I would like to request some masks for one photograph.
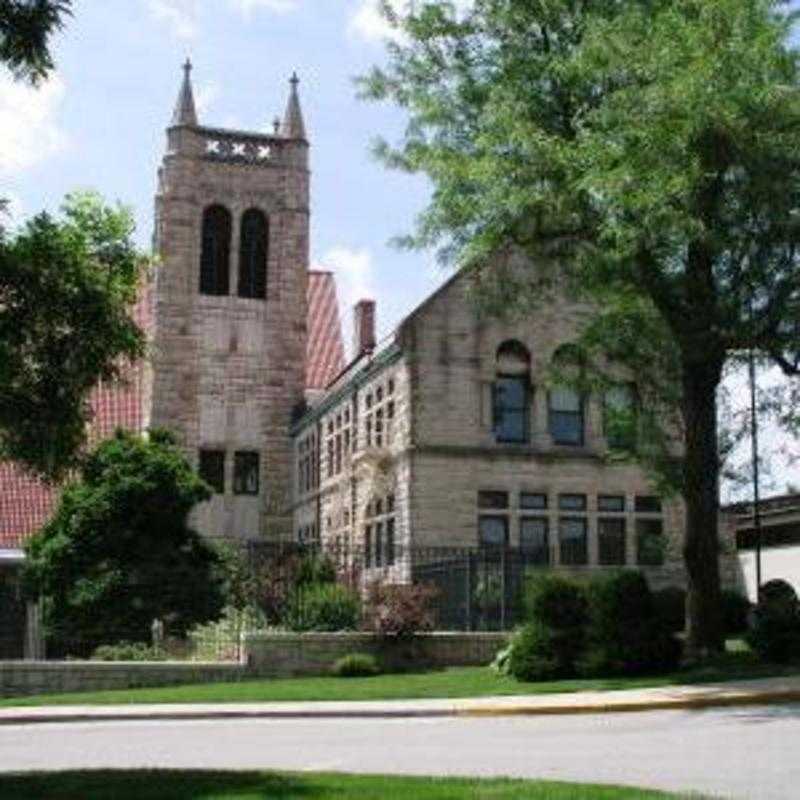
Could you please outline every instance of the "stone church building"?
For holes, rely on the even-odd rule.
[[[376,342],[376,305],[366,298],[354,308],[354,358],[346,364],[333,274],[309,268],[309,144],[294,76],[284,117],[270,134],[208,128],[197,122],[188,61],[157,179],[154,245],[160,261],[135,311],[150,340],[151,358],[134,369],[126,387],[99,387],[92,396],[94,442],[118,426],[142,430],[155,426],[173,429],[215,494],[195,514],[194,524],[206,535],[244,538],[295,539],[319,543],[344,557],[356,551],[374,578],[407,579],[407,553],[416,548],[512,548],[526,553],[530,564],[582,570],[624,565],[641,566],[659,583],[683,583],[680,546],[684,521],[681,501],[659,499],[639,467],[607,459],[614,434],[605,423],[607,408],[632,403],[636,392],[627,381],[603,398],[545,385],[544,374],[556,351],[576,333],[577,311],[556,294],[526,318],[506,323],[482,317],[468,298],[468,278],[456,275],[411,313],[385,341]],[[0,544],[31,534],[49,515],[53,495],[10,465],[0,465]],[[730,547],[722,564],[732,580],[736,553]]]

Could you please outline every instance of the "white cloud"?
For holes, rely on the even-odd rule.
[[[38,88],[33,88],[22,82],[15,82],[8,74],[0,73],[0,172],[10,172],[26,169],[62,151],[66,145],[66,136],[57,124],[57,113],[65,93],[65,84],[57,74]]]
[[[198,87],[195,91],[195,104],[198,115],[203,115],[211,108],[218,98],[220,93],[220,86],[218,82],[214,81],[210,81]]]
[[[359,0],[359,4],[351,15],[347,30],[351,35],[373,43],[381,43],[387,40],[402,41],[404,37],[403,33],[389,23],[380,10],[380,0]],[[414,0],[390,0],[390,5],[395,12],[401,15],[414,5]],[[452,0],[457,13],[462,13],[472,7],[474,0]]]
[[[260,9],[271,12],[280,14],[294,11],[298,8],[299,0],[229,0],[230,4],[244,15],[247,16]]]
[[[379,0],[360,0],[359,5],[351,16],[348,26],[348,32],[352,35],[370,42],[382,42],[388,39],[396,39],[401,38],[400,32],[392,26],[381,13]],[[403,0],[393,0],[392,5],[398,11],[402,10]]]
[[[198,5],[197,0],[147,0],[147,4],[151,14],[158,21],[165,24],[178,39],[190,41],[196,37],[198,30]]]

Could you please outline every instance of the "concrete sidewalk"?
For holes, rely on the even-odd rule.
[[[413,700],[199,704],[120,705],[108,706],[56,706],[0,708],[0,725],[102,721],[147,720],[248,719],[375,718],[455,717],[484,717],[489,716],[586,714],[705,708],[800,702],[800,676],[725,683],[615,691],[592,691],[557,694],[489,697],[464,699],[423,699]]]

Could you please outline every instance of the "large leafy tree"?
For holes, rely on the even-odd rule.
[[[210,490],[191,467],[169,433],[154,430],[149,437],[123,432],[101,444],[85,461],[80,478],[65,488],[54,518],[28,542],[24,576],[33,596],[41,597],[47,638],[55,653],[87,656],[99,645],[123,641],[148,642],[154,618],[163,620],[168,634],[181,635],[191,626],[217,617],[223,605],[223,578],[219,556],[187,523],[188,514],[196,504],[210,498]]]
[[[15,77],[35,83],[47,77],[53,67],[53,61],[50,49],[50,39],[53,34],[62,28],[66,19],[70,13],[72,4],[71,0],[0,0],[0,61],[11,69]]]
[[[87,396],[98,381],[120,379],[127,363],[143,355],[144,338],[130,315],[144,261],[131,240],[134,226],[131,213],[123,207],[107,207],[95,193],[80,193],[67,196],[61,219],[40,213],[16,233],[0,233],[0,458],[13,459],[45,478],[57,479],[78,463],[91,413]]]
[[[719,462],[716,395],[724,369],[750,349],[794,377],[799,369],[800,276],[796,252],[800,239],[800,99],[797,54],[789,44],[793,17],[785,3],[771,0],[480,0],[457,3],[423,0],[411,4],[384,3],[385,14],[399,32],[389,47],[389,63],[362,80],[367,97],[392,100],[408,112],[410,122],[400,144],[378,148],[390,165],[429,175],[435,192],[410,243],[441,246],[444,255],[485,276],[503,261],[496,256],[512,245],[529,253],[539,276],[500,295],[534,307],[544,278],[566,274],[570,288],[590,301],[595,311],[586,318],[581,344],[607,363],[617,361],[634,368],[643,388],[663,410],[641,448],[663,479],[684,493],[688,514],[684,551],[689,581],[689,635],[696,653],[723,647],[717,529]],[[669,433],[676,435],[681,448],[669,450]]]

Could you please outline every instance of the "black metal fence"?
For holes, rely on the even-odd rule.
[[[383,546],[379,551],[357,547],[322,547],[317,544],[278,543],[261,540],[220,539],[211,541],[224,556],[228,578],[228,613],[221,618],[193,628],[177,630],[168,615],[151,626],[133,611],[139,601],[136,591],[114,603],[119,621],[114,630],[107,630],[107,618],[97,631],[84,619],[80,630],[54,629],[45,616],[43,650],[48,659],[105,657],[111,660],[150,660],[155,659],[220,661],[238,660],[242,655],[244,634],[265,628],[292,629],[291,609],[304,601],[298,586],[332,581],[350,588],[366,612],[370,584],[427,585],[435,590],[432,601],[434,626],[437,630],[468,631],[508,631],[520,622],[523,614],[523,591],[526,577],[549,566],[541,551],[506,547],[478,547],[468,548]],[[20,658],[25,640],[25,601],[17,583],[0,584],[0,658]],[[128,602],[132,613],[124,613]]]
[[[523,588],[526,576],[549,567],[539,550],[504,547],[455,548],[451,547],[403,547],[394,545],[381,551],[360,547],[283,544],[256,540],[234,544],[245,557],[248,571],[256,582],[263,581],[260,600],[269,614],[271,604],[287,593],[298,579],[298,566],[308,556],[322,556],[333,566],[337,581],[362,592],[374,581],[396,584],[424,584],[436,588],[434,604],[436,627],[440,630],[468,631],[473,630],[509,630],[518,623],[523,613]]]

